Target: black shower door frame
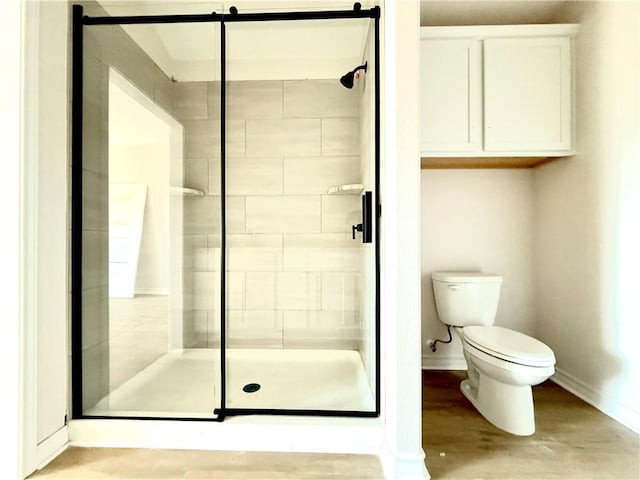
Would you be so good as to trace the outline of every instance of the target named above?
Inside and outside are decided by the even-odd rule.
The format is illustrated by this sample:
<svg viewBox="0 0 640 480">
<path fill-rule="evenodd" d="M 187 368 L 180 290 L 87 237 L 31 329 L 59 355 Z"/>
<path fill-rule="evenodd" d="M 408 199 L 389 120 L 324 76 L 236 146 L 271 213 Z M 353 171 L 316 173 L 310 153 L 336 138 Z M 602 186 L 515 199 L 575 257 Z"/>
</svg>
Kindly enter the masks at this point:
<svg viewBox="0 0 640 480">
<path fill-rule="evenodd" d="M 380 386 L 381 347 L 380 334 L 380 218 L 381 214 L 380 191 L 381 122 L 380 101 L 380 6 L 363 10 L 357 2 L 352 10 L 334 11 L 239 13 L 234 6 L 229 13 L 131 16 L 115 16 L 93 17 L 85 15 L 81 5 L 72 5 L 72 63 L 71 148 L 71 224 L 72 228 L 71 237 L 71 333 L 72 419 L 117 419 L 201 421 L 223 421 L 225 417 L 239 415 L 276 415 L 342 417 L 378 417 L 381 411 Z M 375 227 L 375 411 L 290 409 L 226 408 L 226 323 L 226 107 L 226 24 L 241 22 L 294 21 L 315 20 L 354 19 L 369 18 L 374 20 L 375 140 L 374 177 Z M 83 180 L 82 176 L 83 160 L 83 26 L 96 25 L 169 24 L 176 23 L 220 23 L 221 95 L 220 119 L 221 157 L 221 284 L 220 365 L 221 379 L 220 408 L 214 409 L 212 418 L 85 415 L 82 408 L 83 376 L 82 353 L 82 200 Z"/>
</svg>

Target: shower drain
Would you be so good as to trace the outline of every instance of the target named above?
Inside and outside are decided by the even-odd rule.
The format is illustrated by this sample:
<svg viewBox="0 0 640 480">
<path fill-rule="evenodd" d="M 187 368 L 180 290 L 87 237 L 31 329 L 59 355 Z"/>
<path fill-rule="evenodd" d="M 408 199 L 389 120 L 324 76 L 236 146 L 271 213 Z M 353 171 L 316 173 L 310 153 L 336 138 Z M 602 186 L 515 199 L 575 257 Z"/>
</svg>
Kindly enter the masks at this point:
<svg viewBox="0 0 640 480">
<path fill-rule="evenodd" d="M 261 385 L 257 383 L 250 383 L 243 386 L 242 390 L 247 393 L 253 393 L 257 391 L 261 388 Z"/>
</svg>

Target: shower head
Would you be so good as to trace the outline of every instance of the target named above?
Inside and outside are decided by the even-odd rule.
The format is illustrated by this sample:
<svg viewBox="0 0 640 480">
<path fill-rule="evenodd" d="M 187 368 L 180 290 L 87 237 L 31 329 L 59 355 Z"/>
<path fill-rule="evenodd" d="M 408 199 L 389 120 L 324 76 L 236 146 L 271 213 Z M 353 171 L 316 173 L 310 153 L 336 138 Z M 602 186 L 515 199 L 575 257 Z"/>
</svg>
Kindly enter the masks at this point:
<svg viewBox="0 0 640 480">
<path fill-rule="evenodd" d="M 349 89 L 353 88 L 354 83 L 355 75 L 358 71 L 362 69 L 366 72 L 367 70 L 367 64 L 365 61 L 365 64 L 361 65 L 344 75 L 340 79 L 340 83 L 345 87 Z"/>
</svg>

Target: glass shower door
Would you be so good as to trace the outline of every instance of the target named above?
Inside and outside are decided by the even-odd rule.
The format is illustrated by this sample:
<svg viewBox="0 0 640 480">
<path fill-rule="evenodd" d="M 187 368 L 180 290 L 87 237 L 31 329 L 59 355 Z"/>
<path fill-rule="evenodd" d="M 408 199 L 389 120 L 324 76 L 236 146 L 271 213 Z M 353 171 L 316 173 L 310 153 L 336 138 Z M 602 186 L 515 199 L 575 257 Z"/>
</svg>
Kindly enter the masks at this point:
<svg viewBox="0 0 640 480">
<path fill-rule="evenodd" d="M 82 28 L 82 144 L 82 158 L 74 157 L 74 174 L 82 179 L 82 193 L 74 192 L 74 202 L 81 207 L 81 215 L 74 219 L 75 238 L 81 238 L 81 249 L 73 248 L 80 268 L 74 273 L 76 308 L 81 314 L 74 328 L 74 417 L 119 417 L 213 418 L 220 401 L 220 236 L 221 232 L 220 159 L 220 23 L 162 23 L 126 24 L 85 24 Z M 98 7 L 83 12 L 90 16 L 105 16 L 105 11 Z"/>
<path fill-rule="evenodd" d="M 375 234 L 373 208 L 375 201 L 375 87 L 372 20 L 358 19 L 250 22 L 234 22 L 226 25 L 226 161 L 226 319 L 225 380 L 227 413 L 301 413 L 334 412 L 374 414 L 376 407 L 376 281 Z M 363 197 L 369 191 L 370 204 L 368 231 L 371 243 L 363 243 L 363 233 L 352 227 L 363 223 Z M 339 83 L 342 75 L 367 62 L 367 70 L 359 70 L 350 89 Z"/>
<path fill-rule="evenodd" d="M 171 3 L 149 18 L 146 6 L 116 4 L 109 6 L 74 7 L 74 32 L 81 32 L 81 41 L 74 37 L 74 94 L 72 259 L 73 417 L 90 417 L 222 419 L 229 414 L 262 413 L 374 416 L 379 413 L 379 351 L 378 140 L 377 21 L 357 9 L 311 20 L 300 11 L 282 15 L 287 21 L 269 15 L 212 14 L 208 3 L 201 15 Z"/>
</svg>

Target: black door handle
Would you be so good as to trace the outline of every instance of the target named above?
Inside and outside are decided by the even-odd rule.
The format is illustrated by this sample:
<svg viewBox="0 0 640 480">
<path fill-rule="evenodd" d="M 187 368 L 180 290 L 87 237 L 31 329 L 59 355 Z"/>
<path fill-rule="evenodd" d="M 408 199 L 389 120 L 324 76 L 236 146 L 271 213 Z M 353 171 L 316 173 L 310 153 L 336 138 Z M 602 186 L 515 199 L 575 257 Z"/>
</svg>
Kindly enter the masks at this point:
<svg viewBox="0 0 640 480">
<path fill-rule="evenodd" d="M 356 225 L 352 225 L 352 239 L 355 239 L 355 232 L 362 232 L 362 243 L 372 243 L 372 192 L 367 190 L 362 197 L 362 223 Z"/>
</svg>

